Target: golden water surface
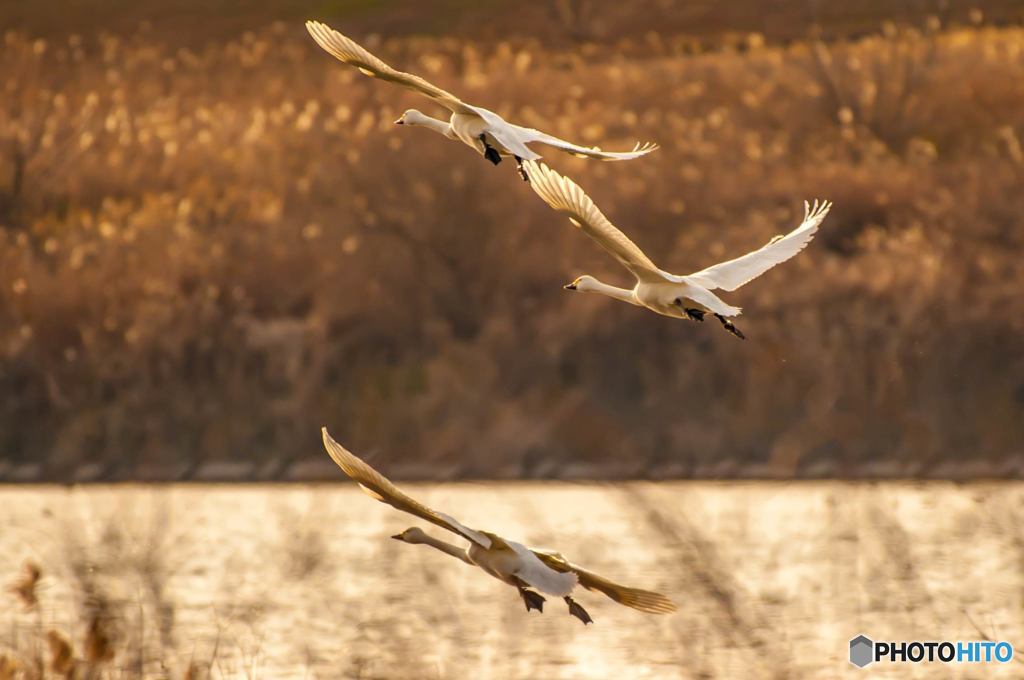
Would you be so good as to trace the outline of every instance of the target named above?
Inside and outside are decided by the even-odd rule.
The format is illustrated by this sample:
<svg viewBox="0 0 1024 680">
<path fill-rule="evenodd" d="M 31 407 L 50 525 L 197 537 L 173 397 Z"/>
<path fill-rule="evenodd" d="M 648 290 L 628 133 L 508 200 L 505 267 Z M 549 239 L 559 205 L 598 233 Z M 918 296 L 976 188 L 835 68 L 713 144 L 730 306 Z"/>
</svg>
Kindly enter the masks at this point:
<svg viewBox="0 0 1024 680">
<path fill-rule="evenodd" d="M 694 483 L 606 484 L 528 483 L 404 484 L 415 497 L 476 527 L 561 552 L 574 561 L 621 582 L 666 593 L 680 605 L 679 613 L 661 618 L 626 609 L 596 593 L 578 594 L 596 622 L 584 628 L 557 598 L 549 598 L 543 615 L 527 611 L 513 589 L 429 547 L 404 545 L 387 537 L 419 522 L 363 496 L 354 486 L 189 486 L 0 487 L 0 579 L 15 580 L 26 559 L 42 567 L 38 609 L 25 611 L 8 593 L 0 593 L 0 650 L 30 658 L 40 632 L 55 628 L 79 648 L 90 613 L 101 611 L 115 640 L 116 656 L 107 669 L 111 677 L 181 677 L 191 663 L 195 677 L 442 678 L 802 678 L 863 677 L 846 662 L 848 639 L 861 632 L 876 639 L 1007 639 L 1024 650 L 1024 486 L 1008 484 Z M 889 677 L 1021 677 L 1024 664 L 876 666 L 871 671 Z"/>
</svg>

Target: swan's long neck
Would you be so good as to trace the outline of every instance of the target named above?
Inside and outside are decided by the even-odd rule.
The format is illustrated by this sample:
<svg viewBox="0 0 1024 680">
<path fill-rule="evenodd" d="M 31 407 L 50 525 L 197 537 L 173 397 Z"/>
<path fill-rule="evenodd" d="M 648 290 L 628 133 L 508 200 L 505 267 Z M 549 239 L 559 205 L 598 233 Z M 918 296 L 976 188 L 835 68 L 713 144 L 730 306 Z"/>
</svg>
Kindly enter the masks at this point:
<svg viewBox="0 0 1024 680">
<path fill-rule="evenodd" d="M 632 289 L 625 289 L 606 284 L 594 278 L 591 283 L 582 292 L 594 292 L 635 305 L 639 304 L 635 298 Z"/>
<path fill-rule="evenodd" d="M 448 122 L 430 117 L 430 116 L 423 115 L 418 117 L 411 124 L 428 128 L 438 133 L 450 138 L 455 137 Z"/>
<path fill-rule="evenodd" d="M 429 535 L 425 535 L 421 542 L 423 543 L 472 565 L 473 563 L 468 556 L 466 550 L 454 545 L 433 537 Z"/>
</svg>

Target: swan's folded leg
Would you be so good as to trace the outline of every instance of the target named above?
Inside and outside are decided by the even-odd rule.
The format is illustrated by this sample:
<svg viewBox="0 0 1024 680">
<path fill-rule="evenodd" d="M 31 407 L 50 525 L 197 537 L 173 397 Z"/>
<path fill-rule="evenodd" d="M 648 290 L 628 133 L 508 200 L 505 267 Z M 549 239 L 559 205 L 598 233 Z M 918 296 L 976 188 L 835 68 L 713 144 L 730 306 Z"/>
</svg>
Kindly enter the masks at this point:
<svg viewBox="0 0 1024 680">
<path fill-rule="evenodd" d="M 523 599 L 528 613 L 531 609 L 535 609 L 542 613 L 543 613 L 543 604 L 547 599 L 535 591 L 528 590 L 521 586 L 517 586 L 520 595 Z"/>
<path fill-rule="evenodd" d="M 584 608 L 576 602 L 569 596 L 565 596 L 564 599 L 568 605 L 570 614 L 580 619 L 583 623 L 585 625 L 589 623 L 594 623 L 592 619 Z"/>
<path fill-rule="evenodd" d="M 703 322 L 706 312 L 700 309 L 685 306 L 686 299 L 682 297 L 678 297 L 673 302 L 673 304 L 681 309 L 689 320 Z"/>
<path fill-rule="evenodd" d="M 730 321 L 723 316 L 716 313 L 715 315 L 720 321 L 726 330 L 741 339 L 746 339 L 744 334 Z"/>
<path fill-rule="evenodd" d="M 529 182 L 529 177 L 525 170 L 523 164 L 523 160 L 519 155 L 514 156 L 517 166 L 518 171 L 523 181 Z"/>
<path fill-rule="evenodd" d="M 484 146 L 484 157 L 495 165 L 498 165 L 501 161 L 501 157 L 499 152 L 486 141 L 486 137 L 483 133 L 478 136 Z"/>
</svg>

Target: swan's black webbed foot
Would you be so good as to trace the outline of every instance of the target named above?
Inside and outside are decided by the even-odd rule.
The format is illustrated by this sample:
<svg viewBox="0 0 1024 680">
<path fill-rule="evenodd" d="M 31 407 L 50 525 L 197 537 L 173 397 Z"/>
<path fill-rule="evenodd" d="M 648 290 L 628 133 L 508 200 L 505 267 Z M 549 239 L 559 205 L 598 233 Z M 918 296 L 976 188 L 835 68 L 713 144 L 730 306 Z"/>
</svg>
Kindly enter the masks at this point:
<svg viewBox="0 0 1024 680">
<path fill-rule="evenodd" d="M 715 314 L 726 330 L 740 339 L 746 339 L 744 334 L 730 321 L 720 314 Z"/>
<path fill-rule="evenodd" d="M 485 148 L 484 157 L 495 165 L 498 165 L 501 161 L 501 157 L 498 151 L 487 142 L 485 134 L 482 133 L 479 137 Z"/>
<path fill-rule="evenodd" d="M 584 625 L 591 623 L 593 623 L 593 620 L 584 608 L 576 602 L 569 596 L 565 596 L 564 599 L 569 607 L 569 613 L 582 621 Z"/>
<path fill-rule="evenodd" d="M 543 613 L 543 604 L 547 599 L 535 591 L 528 590 L 522 587 L 518 587 L 519 592 L 524 601 L 528 613 L 531 609 L 535 609 L 542 613 Z"/>
<path fill-rule="evenodd" d="M 530 182 L 529 177 L 524 168 L 522 158 L 518 156 L 514 156 L 519 174 L 523 181 Z"/>
<path fill-rule="evenodd" d="M 695 321 L 702 322 L 704 321 L 705 311 L 694 308 L 684 308 L 684 311 L 689 319 Z"/>
</svg>

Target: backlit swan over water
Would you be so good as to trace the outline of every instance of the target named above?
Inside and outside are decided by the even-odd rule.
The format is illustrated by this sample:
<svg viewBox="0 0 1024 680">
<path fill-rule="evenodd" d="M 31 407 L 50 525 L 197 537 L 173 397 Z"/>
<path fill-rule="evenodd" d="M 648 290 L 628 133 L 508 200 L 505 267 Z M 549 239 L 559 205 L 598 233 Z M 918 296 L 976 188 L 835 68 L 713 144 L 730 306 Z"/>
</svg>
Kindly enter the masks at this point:
<svg viewBox="0 0 1024 680">
<path fill-rule="evenodd" d="M 562 597 L 568 605 L 569 613 L 586 624 L 592 622 L 588 613 L 569 596 L 577 585 L 604 593 L 616 602 L 647 613 L 664 614 L 676 611 L 676 604 L 661 594 L 619 585 L 569 562 L 558 553 L 531 548 L 489 532 L 471 529 L 446 514 L 428 508 L 400 491 L 393 483 L 335 441 L 323 427 L 322 435 L 325 448 L 335 463 L 371 497 L 448 530 L 469 541 L 469 548 L 463 548 L 432 537 L 417 526 L 391 537 L 412 544 L 424 544 L 453 556 L 470 565 L 477 566 L 492 576 L 516 588 L 523 599 L 527 610 L 536 609 L 542 612 L 545 599 L 540 593 Z"/>
<path fill-rule="evenodd" d="M 728 331 L 741 338 L 746 337 L 726 318 L 739 315 L 742 309 L 727 304 L 711 291 L 717 289 L 733 291 L 800 252 L 810 241 L 830 209 L 832 203 L 815 201 L 813 208 L 805 202 L 805 219 L 796 229 L 784 236 L 777 236 L 759 250 L 686 276 L 670 274 L 660 269 L 624 234 L 607 219 L 577 184 L 544 165 L 530 161 L 524 164 L 533 190 L 554 209 L 562 213 L 633 273 L 638 281 L 633 289 L 624 289 L 606 284 L 588 275 L 582 276 L 564 287 L 570 290 L 599 293 L 632 304 L 645 307 L 663 315 L 702 321 L 707 310 L 713 313 Z"/>
<path fill-rule="evenodd" d="M 497 165 L 503 156 L 515 158 L 523 180 L 527 178 L 521 167 L 521 161 L 538 159 L 542 157 L 527 145 L 533 143 L 545 144 L 578 156 L 612 161 L 634 159 L 657 149 L 657 144 L 639 144 L 630 152 L 606 152 L 596 148 L 583 147 L 542 132 L 508 123 L 494 112 L 464 103 L 460 99 L 417 76 L 396 70 L 341 33 L 317 21 L 307 21 L 306 26 L 312 37 L 323 49 L 343 62 L 354 66 L 365 75 L 392 82 L 425 95 L 452 112 L 448 122 L 428 116 L 414 109 L 407 110 L 395 123 L 423 126 L 454 140 L 459 140 L 480 152 L 489 161 Z"/>
</svg>

